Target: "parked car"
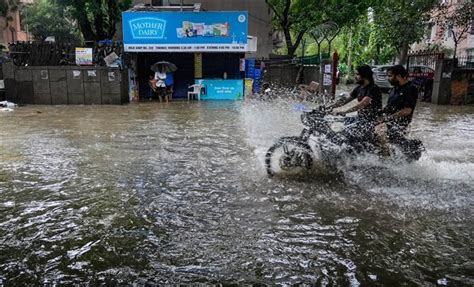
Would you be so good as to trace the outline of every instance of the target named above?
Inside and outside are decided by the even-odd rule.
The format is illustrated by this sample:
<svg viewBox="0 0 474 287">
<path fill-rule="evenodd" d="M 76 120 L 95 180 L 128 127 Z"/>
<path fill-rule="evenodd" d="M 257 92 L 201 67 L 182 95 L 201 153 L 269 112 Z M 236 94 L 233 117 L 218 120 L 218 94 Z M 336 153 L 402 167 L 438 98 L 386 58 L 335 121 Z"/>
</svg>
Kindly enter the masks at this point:
<svg viewBox="0 0 474 287">
<path fill-rule="evenodd" d="M 0 101 L 4 101 L 5 99 L 5 89 L 3 77 L 2 63 L 0 59 Z"/>
<path fill-rule="evenodd" d="M 409 76 L 410 77 L 417 77 L 421 76 L 432 79 L 434 77 L 434 73 L 435 71 L 431 67 L 423 65 L 412 65 L 414 66 L 410 66 L 408 70 Z"/>
<path fill-rule="evenodd" d="M 381 90 L 385 92 L 392 88 L 392 87 L 388 81 L 387 76 L 387 69 L 393 65 L 379 65 L 381 66 L 376 66 L 372 69 L 374 78 L 374 82 L 378 85 Z M 423 65 L 410 65 L 408 70 L 409 78 L 411 79 L 418 76 L 427 77 L 425 78 L 432 79 L 434 76 L 434 71 L 431 67 Z"/>
<path fill-rule="evenodd" d="M 390 84 L 387 79 L 387 69 L 393 65 L 378 65 L 380 66 L 376 66 L 371 70 L 373 71 L 374 83 L 384 92 L 386 92 L 393 87 Z"/>
</svg>

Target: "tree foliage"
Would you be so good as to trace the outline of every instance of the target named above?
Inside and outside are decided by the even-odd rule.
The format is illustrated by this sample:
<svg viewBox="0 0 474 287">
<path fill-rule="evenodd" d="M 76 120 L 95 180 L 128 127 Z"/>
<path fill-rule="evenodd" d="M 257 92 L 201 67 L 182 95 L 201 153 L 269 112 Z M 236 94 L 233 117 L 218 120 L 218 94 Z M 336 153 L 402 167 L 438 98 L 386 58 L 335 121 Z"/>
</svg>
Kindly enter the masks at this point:
<svg viewBox="0 0 474 287">
<path fill-rule="evenodd" d="M 20 4 L 20 1 L 18 0 L 0 0 L 0 16 L 6 17 L 9 22 L 10 20 L 11 22 L 12 18 L 8 16 L 8 13 L 17 11 Z"/>
<path fill-rule="evenodd" d="M 69 11 L 64 7 L 55 5 L 49 0 L 38 0 L 32 5 L 27 7 L 25 10 L 24 24 L 28 26 L 28 30 L 36 40 L 43 40 L 49 36 L 54 36 L 57 41 L 75 43 L 82 43 L 82 38 L 80 32 L 74 22 L 70 20 Z"/>
<path fill-rule="evenodd" d="M 301 0 L 265 0 L 273 12 L 273 23 L 276 28 L 282 30 L 284 34 L 288 55 L 293 56 L 305 34 L 310 28 L 312 24 L 322 20 L 322 16 L 319 9 L 316 9 L 317 1 Z"/>
<path fill-rule="evenodd" d="M 439 1 L 435 0 L 382 0 L 373 6 L 374 12 L 374 24 L 380 38 L 386 43 L 395 49 L 399 52 L 399 62 L 405 64 L 408 52 L 409 45 L 415 43 L 423 38 L 425 31 L 425 25 L 429 20 L 431 16 L 431 12 L 437 5 Z"/>
<path fill-rule="evenodd" d="M 121 12 L 129 8 L 131 4 L 131 0 L 55 0 L 56 3 L 64 7 L 68 7 L 70 9 L 72 17 L 76 20 L 85 40 L 91 40 L 96 41 L 106 39 L 110 39 L 116 34 L 116 26 L 121 18 Z"/>
<path fill-rule="evenodd" d="M 273 22 L 275 27 L 283 31 L 285 38 L 287 49 L 287 54 L 293 56 L 305 35 L 315 27 L 328 21 L 334 21 L 341 27 L 351 24 L 357 17 L 367 9 L 372 1 L 342 0 L 322 0 L 318 1 L 312 0 L 265 0 L 273 12 Z"/>
</svg>

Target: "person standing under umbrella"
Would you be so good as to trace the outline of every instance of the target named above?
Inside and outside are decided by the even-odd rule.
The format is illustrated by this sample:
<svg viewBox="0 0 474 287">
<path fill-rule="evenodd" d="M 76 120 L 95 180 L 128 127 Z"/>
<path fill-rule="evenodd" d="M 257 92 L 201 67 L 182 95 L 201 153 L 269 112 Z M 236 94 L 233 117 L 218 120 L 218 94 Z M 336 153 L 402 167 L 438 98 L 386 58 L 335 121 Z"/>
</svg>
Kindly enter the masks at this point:
<svg viewBox="0 0 474 287">
<path fill-rule="evenodd" d="M 174 78 L 173 74 L 177 69 L 176 65 L 172 63 L 165 61 L 160 61 L 151 65 L 150 69 L 155 72 L 155 80 L 159 78 L 163 80 L 163 83 L 166 88 L 165 94 L 165 98 L 166 102 L 170 101 L 172 98 L 174 82 Z"/>
<path fill-rule="evenodd" d="M 168 102 L 168 98 L 166 90 L 166 73 L 159 72 L 155 72 L 154 80 L 155 80 L 156 91 L 158 94 L 160 102 L 162 101 L 162 97 L 164 97 L 166 102 Z"/>
</svg>

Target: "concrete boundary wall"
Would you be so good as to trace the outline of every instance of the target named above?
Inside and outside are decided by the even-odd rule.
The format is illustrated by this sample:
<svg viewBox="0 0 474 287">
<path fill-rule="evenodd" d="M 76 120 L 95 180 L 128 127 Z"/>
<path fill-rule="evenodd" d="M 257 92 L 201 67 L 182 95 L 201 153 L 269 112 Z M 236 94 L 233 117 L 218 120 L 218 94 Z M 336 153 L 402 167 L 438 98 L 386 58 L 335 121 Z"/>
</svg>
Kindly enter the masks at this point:
<svg viewBox="0 0 474 287">
<path fill-rule="evenodd" d="M 128 102 L 127 81 L 124 71 L 117 68 L 74 66 L 33 66 L 29 67 L 21 66 L 16 66 L 10 61 L 3 63 L 3 70 L 5 85 L 5 94 L 6 100 L 19 104 L 58 105 L 122 104 Z"/>
<path fill-rule="evenodd" d="M 270 66 L 270 65 L 266 67 L 266 72 L 264 76 L 264 80 L 270 82 L 288 86 L 296 86 L 296 79 L 299 67 L 295 65 Z M 308 84 L 312 81 L 320 82 L 320 77 L 319 66 L 305 66 L 303 74 L 303 83 Z"/>
<path fill-rule="evenodd" d="M 449 92 L 449 103 L 452 105 L 470 105 L 474 104 L 474 69 L 463 69 L 457 68 L 453 70 L 451 78 L 451 88 Z"/>
</svg>

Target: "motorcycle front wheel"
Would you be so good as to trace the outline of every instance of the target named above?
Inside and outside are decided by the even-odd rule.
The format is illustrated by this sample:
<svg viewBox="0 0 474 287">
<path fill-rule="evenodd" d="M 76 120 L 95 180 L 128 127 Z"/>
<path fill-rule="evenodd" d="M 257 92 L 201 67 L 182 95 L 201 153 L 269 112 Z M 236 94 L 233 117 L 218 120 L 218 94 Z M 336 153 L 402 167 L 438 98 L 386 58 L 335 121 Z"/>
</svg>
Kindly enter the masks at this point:
<svg viewBox="0 0 474 287">
<path fill-rule="evenodd" d="M 301 140 L 299 137 L 282 137 L 272 146 L 268 150 L 265 157 L 265 164 L 267 173 L 270 177 L 276 174 L 297 174 L 303 172 L 308 171 L 312 168 L 313 160 L 313 153 L 309 145 Z"/>
</svg>

